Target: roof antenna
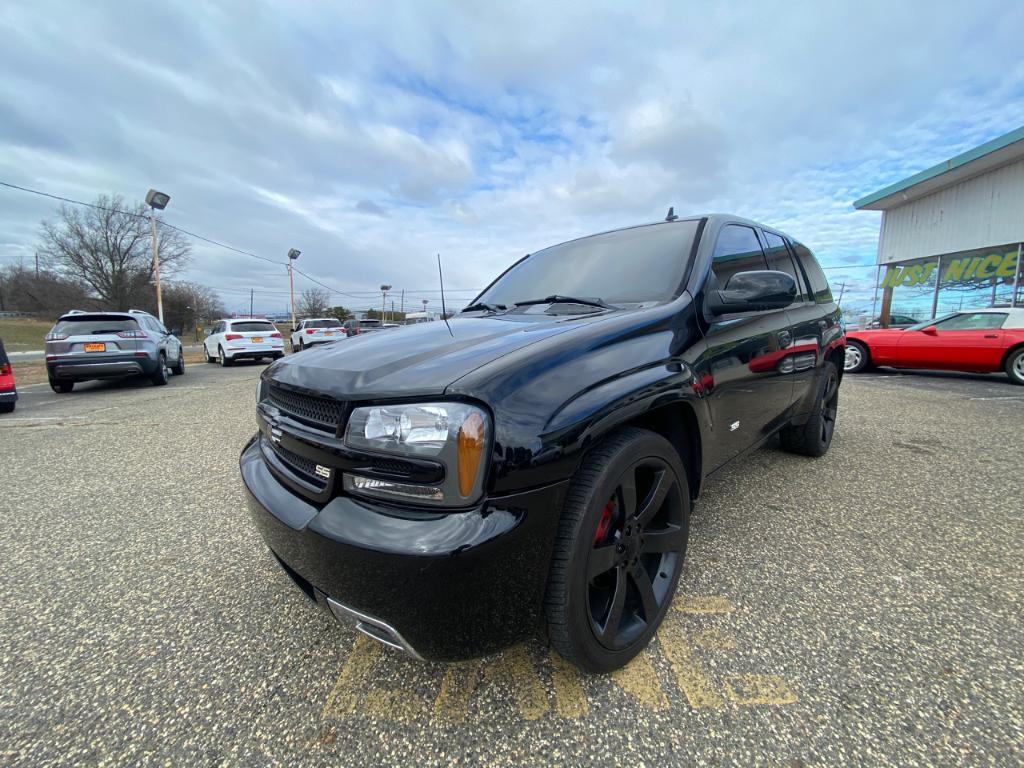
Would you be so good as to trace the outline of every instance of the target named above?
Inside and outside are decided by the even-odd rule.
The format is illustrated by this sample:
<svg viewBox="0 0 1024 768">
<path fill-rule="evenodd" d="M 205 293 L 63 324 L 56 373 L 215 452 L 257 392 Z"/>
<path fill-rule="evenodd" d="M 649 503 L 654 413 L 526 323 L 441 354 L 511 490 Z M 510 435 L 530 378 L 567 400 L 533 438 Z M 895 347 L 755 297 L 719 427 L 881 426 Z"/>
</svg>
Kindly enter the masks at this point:
<svg viewBox="0 0 1024 768">
<path fill-rule="evenodd" d="M 442 318 L 445 322 L 451 336 L 454 337 L 454 333 L 452 331 L 448 321 L 444 295 L 443 280 L 443 275 L 441 265 L 441 261 L 439 253 L 437 255 L 439 275 L 441 290 L 442 314 Z"/>
<path fill-rule="evenodd" d="M 666 222 L 671 222 L 679 219 L 679 216 L 674 213 L 674 206 L 669 206 L 668 213 L 665 219 Z"/>
</svg>

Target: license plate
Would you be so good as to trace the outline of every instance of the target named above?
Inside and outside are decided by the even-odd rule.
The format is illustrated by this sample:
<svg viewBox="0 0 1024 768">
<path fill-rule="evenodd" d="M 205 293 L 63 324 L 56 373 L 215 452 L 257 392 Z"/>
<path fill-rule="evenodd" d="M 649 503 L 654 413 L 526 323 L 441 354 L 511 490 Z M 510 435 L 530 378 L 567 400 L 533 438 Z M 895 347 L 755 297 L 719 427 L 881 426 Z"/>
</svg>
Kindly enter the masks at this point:
<svg viewBox="0 0 1024 768">
<path fill-rule="evenodd" d="M 324 331 L 324 336 L 332 336 L 333 334 L 334 333 L 330 331 L 326 331 L 325 333 Z"/>
<path fill-rule="evenodd" d="M 103 352 L 107 349 L 105 343 L 85 343 L 84 348 L 85 352 Z"/>
<path fill-rule="evenodd" d="M 256 343 L 262 343 L 263 341 L 263 337 L 251 337 L 251 342 Z"/>
</svg>

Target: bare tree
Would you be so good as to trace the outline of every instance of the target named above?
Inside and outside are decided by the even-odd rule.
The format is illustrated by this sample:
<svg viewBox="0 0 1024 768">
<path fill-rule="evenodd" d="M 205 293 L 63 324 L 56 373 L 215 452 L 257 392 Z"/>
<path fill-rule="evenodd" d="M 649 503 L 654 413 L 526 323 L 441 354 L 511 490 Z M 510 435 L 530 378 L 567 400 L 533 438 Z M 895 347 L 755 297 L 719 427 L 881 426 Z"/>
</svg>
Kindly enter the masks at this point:
<svg viewBox="0 0 1024 768">
<path fill-rule="evenodd" d="M 321 316 L 325 314 L 330 306 L 330 295 L 327 290 L 319 288 L 309 288 L 302 292 L 297 308 L 297 312 L 304 317 L 312 317 Z"/>
<path fill-rule="evenodd" d="M 86 309 L 93 308 L 93 303 L 84 287 L 76 281 L 67 279 L 49 270 L 44 269 L 37 272 L 19 265 L 11 265 L 0 270 L 0 310 L 9 310 L 28 312 L 48 317 L 55 317 L 73 308 Z"/>
<path fill-rule="evenodd" d="M 101 196 L 94 201 L 95 208 L 82 209 L 61 205 L 55 221 L 42 221 L 40 254 L 60 273 L 87 286 L 108 309 L 124 310 L 148 298 L 153 277 L 151 230 L 147 206 L 140 204 L 128 209 L 120 196 Z M 158 243 L 162 277 L 171 276 L 184 268 L 190 257 L 190 247 L 186 238 L 175 230 L 161 226 L 158 230 Z"/>
<path fill-rule="evenodd" d="M 165 323 L 167 327 L 186 335 L 195 335 L 197 326 L 201 324 L 205 325 L 212 321 L 222 317 L 226 314 L 221 298 L 216 292 L 206 286 L 190 282 L 178 281 L 165 284 L 163 288 L 163 299 Z"/>
</svg>

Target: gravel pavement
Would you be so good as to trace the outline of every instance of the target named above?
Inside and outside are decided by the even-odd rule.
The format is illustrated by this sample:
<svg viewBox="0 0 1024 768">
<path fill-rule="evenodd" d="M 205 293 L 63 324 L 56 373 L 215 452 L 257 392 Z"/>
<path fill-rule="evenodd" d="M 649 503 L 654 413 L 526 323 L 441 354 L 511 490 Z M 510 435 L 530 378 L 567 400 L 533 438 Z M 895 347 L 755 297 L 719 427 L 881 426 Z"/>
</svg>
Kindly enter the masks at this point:
<svg viewBox="0 0 1024 768">
<path fill-rule="evenodd" d="M 611 676 L 582 676 L 536 640 L 480 661 L 448 666 L 415 662 L 382 648 L 322 614 L 280 573 L 249 521 L 237 469 L 238 452 L 254 430 L 253 399 L 260 364 L 229 368 L 195 364 L 161 389 L 142 382 L 87 385 L 61 396 L 44 386 L 25 387 L 16 412 L 0 418 L 3 479 L 0 506 L 0 764 L 371 765 L 1020 765 L 1024 760 L 1024 656 L 1021 449 L 1024 391 L 999 377 L 884 373 L 848 377 L 842 386 L 838 430 L 830 453 L 820 461 L 792 456 L 771 445 L 742 458 L 710 480 L 696 509 L 680 595 L 657 639 L 629 668 Z"/>
</svg>

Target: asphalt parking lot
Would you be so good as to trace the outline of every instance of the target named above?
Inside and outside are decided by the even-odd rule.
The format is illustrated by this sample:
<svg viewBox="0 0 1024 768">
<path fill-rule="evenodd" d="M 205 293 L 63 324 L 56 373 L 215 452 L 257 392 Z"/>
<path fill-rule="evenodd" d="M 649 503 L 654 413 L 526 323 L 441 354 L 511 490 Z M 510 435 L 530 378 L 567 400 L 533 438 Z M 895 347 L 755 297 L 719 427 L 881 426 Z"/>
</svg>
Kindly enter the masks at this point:
<svg viewBox="0 0 1024 768">
<path fill-rule="evenodd" d="M 628 668 L 612 676 L 582 677 L 536 640 L 480 661 L 448 666 L 415 662 L 383 649 L 319 613 L 280 572 L 248 520 L 235 461 L 254 428 L 253 399 L 260 364 L 230 368 L 195 365 L 161 389 L 142 383 L 87 385 L 57 396 L 44 385 L 26 388 L 14 415 L 0 417 L 3 469 L 0 496 L 0 765 L 123 764 L 693 765 L 1018 765 L 1024 760 L 1024 665 L 1021 449 L 1024 391 L 1000 377 L 883 373 L 848 377 L 842 387 L 838 430 L 829 456 L 813 461 L 766 446 L 711 479 L 697 507 L 678 599 L 655 643 Z"/>
</svg>

